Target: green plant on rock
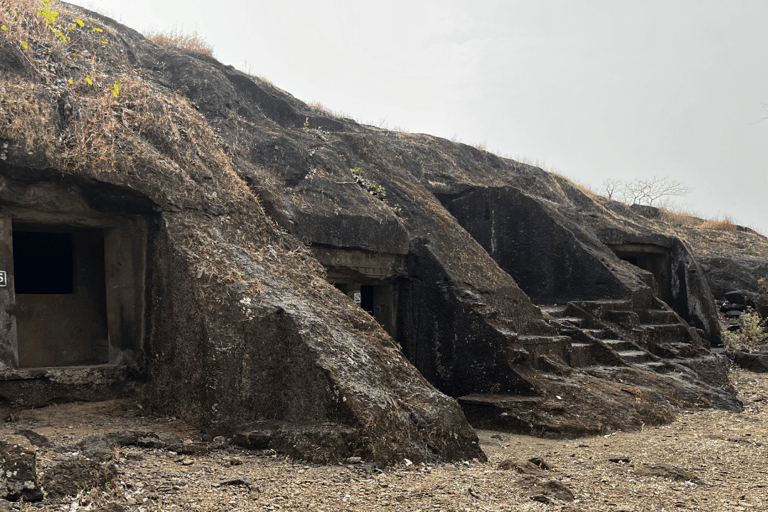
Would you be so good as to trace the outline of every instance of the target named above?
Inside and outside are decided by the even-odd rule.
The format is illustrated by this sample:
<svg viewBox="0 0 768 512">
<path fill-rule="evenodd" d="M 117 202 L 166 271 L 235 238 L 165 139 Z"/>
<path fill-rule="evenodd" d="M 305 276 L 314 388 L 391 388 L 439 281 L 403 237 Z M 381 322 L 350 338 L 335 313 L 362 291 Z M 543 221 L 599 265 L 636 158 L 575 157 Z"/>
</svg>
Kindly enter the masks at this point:
<svg viewBox="0 0 768 512">
<path fill-rule="evenodd" d="M 386 188 L 380 185 L 372 184 L 371 185 L 368 190 L 373 195 L 379 198 L 379 199 L 383 199 L 386 198 Z"/>
<path fill-rule="evenodd" d="M 768 337 L 765 332 L 766 320 L 760 317 L 761 316 L 750 308 L 743 312 L 738 321 L 739 330 L 732 332 L 728 331 L 723 334 L 723 343 L 726 349 L 730 352 L 743 348 L 749 349 L 765 342 Z"/>
<path fill-rule="evenodd" d="M 360 168 L 355 168 L 350 170 L 355 180 L 355 182 L 372 195 L 383 201 L 386 197 L 386 190 L 384 186 L 373 183 L 363 177 L 365 175 L 365 171 Z"/>
</svg>

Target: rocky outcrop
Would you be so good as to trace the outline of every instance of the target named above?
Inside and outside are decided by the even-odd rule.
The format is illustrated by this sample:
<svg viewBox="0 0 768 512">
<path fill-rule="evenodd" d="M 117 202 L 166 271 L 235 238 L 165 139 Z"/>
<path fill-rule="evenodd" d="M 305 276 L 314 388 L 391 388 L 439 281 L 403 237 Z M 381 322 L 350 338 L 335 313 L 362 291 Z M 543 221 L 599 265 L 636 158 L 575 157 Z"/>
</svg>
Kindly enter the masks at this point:
<svg viewBox="0 0 768 512">
<path fill-rule="evenodd" d="M 122 77 L 117 97 L 80 84 L 86 75 L 60 51 L 44 52 L 46 30 L 29 39 L 33 58 L 18 59 L 15 45 L 0 48 L 3 95 L 15 94 L 18 102 L 1 101 L 0 142 L 7 145 L 0 168 L 0 263 L 12 266 L 12 236 L 22 222 L 30 232 L 93 229 L 103 232 L 107 336 L 98 361 L 107 373 L 105 383 L 74 370 L 71 387 L 51 388 L 52 371 L 26 368 L 17 350 L 25 337 L 10 287 L 0 294 L 0 320 L 11 326 L 0 337 L 6 377 L 0 388 L 21 377 L 40 399 L 70 399 L 83 389 L 107 393 L 116 374 L 139 390 L 148 407 L 177 415 L 212 435 L 270 431 L 268 446 L 320 463 L 356 456 L 388 464 L 406 457 L 413 461 L 484 457 L 456 397 L 479 424 L 505 418 L 510 429 L 558 434 L 590 433 L 670 421 L 670 407 L 741 407 L 724 381 L 725 364 L 706 349 L 720 338 L 712 296 L 688 244 L 627 208 L 587 196 L 561 177 L 463 145 L 425 135 L 393 133 L 327 115 L 267 83 L 200 54 L 155 46 L 137 33 L 106 18 L 78 10 L 103 27 L 109 45 L 95 45 L 86 36 L 73 42 L 66 52 L 100 52 L 98 72 L 105 83 Z M 18 407 L 30 391 L 2 392 Z M 553 303 L 571 308 L 555 320 Z M 567 395 L 568 407 L 553 401 Z"/>
<path fill-rule="evenodd" d="M 750 229 L 739 227 L 734 231 L 723 231 L 676 227 L 676 232 L 689 243 L 700 264 L 714 297 L 719 300 L 724 300 L 739 305 L 749 304 L 753 308 L 766 303 L 764 312 L 768 314 L 768 238 Z"/>
</svg>

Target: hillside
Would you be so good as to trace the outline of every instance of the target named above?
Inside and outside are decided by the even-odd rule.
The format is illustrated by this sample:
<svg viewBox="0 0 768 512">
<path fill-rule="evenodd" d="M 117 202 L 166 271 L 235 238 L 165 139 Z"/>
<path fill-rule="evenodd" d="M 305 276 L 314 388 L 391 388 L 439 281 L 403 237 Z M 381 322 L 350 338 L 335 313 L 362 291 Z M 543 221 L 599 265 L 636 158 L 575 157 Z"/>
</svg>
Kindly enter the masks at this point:
<svg viewBox="0 0 768 512">
<path fill-rule="evenodd" d="M 250 447 L 268 447 L 291 456 L 325 464 L 355 456 L 389 465 L 407 458 L 415 462 L 484 458 L 473 426 L 541 435 L 585 435 L 669 423 L 680 409 L 743 410 L 729 381 L 726 357 L 712 350 L 722 339 L 708 270 L 717 266 L 705 251 L 737 245 L 766 247 L 764 238 L 751 234 L 714 235 L 677 228 L 641 216 L 627 206 L 586 195 L 565 178 L 466 145 L 426 135 L 387 131 L 330 115 L 261 80 L 196 52 L 157 46 L 137 32 L 100 15 L 66 4 L 0 0 L 0 101 L 0 265 L 8 270 L 9 286 L 0 289 L 0 393 L 8 410 L 75 400 L 136 397 L 151 411 L 177 416 L 209 435 L 241 436 Z M 70 268 L 74 291 L 51 291 L 48 279 L 40 279 L 41 293 L 26 283 L 38 279 L 22 270 L 20 240 L 69 241 L 70 247 L 40 264 Z M 752 268 L 764 273 L 759 253 Z M 104 268 L 90 275 L 84 267 Z"/>
</svg>

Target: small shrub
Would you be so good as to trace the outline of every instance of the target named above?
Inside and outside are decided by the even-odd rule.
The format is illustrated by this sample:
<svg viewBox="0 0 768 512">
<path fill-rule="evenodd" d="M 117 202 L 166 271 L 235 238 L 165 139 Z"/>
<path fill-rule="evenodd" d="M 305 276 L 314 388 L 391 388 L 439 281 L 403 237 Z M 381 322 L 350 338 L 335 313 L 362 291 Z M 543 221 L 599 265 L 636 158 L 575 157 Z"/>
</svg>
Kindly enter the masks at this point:
<svg viewBox="0 0 768 512">
<path fill-rule="evenodd" d="M 183 34 L 174 29 L 173 31 L 165 33 L 152 31 L 144 34 L 146 38 L 161 46 L 178 48 L 195 52 L 209 56 L 213 56 L 213 48 L 201 37 L 197 33 L 187 34 Z"/>
<path fill-rule="evenodd" d="M 363 177 L 365 175 L 365 171 L 360 168 L 355 168 L 350 170 L 355 180 L 355 182 L 372 195 L 383 201 L 386 197 L 386 190 L 384 186 L 373 183 Z"/>
<path fill-rule="evenodd" d="M 764 330 L 766 324 L 766 320 L 761 318 L 758 313 L 749 309 L 743 312 L 738 321 L 739 330 L 735 332 L 725 332 L 723 335 L 723 343 L 726 349 L 730 352 L 734 351 L 740 348 L 750 348 L 761 344 L 765 341 L 766 337 Z"/>
<path fill-rule="evenodd" d="M 386 191 L 385 187 L 376 184 L 372 184 L 369 189 L 369 192 L 373 195 L 383 200 L 386 196 Z"/>
</svg>

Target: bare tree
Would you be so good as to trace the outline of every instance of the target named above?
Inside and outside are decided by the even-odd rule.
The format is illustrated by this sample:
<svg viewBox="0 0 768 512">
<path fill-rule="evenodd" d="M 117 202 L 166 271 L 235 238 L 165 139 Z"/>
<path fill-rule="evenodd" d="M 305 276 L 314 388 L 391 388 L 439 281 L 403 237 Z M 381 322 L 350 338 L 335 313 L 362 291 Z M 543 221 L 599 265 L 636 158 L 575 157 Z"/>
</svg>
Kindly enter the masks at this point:
<svg viewBox="0 0 768 512">
<path fill-rule="evenodd" d="M 603 181 L 603 189 L 607 198 L 620 201 L 630 205 L 635 204 L 643 204 L 653 206 L 662 206 L 666 199 L 675 196 L 683 196 L 692 190 L 680 181 L 672 180 L 668 177 L 654 177 L 643 179 L 635 179 L 626 183 L 616 178 L 608 178 Z"/>
<path fill-rule="evenodd" d="M 623 190 L 624 202 L 630 204 L 645 204 L 651 206 L 658 205 L 659 201 L 674 196 L 683 196 L 692 190 L 683 183 L 676 180 L 671 180 L 668 176 L 664 177 L 655 176 L 645 179 L 636 179 L 624 185 Z"/>
<path fill-rule="evenodd" d="M 608 199 L 613 199 L 615 194 L 619 194 L 622 188 L 623 184 L 622 180 L 615 178 L 608 178 L 603 181 L 603 187 L 605 194 Z"/>
</svg>

